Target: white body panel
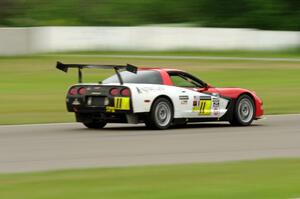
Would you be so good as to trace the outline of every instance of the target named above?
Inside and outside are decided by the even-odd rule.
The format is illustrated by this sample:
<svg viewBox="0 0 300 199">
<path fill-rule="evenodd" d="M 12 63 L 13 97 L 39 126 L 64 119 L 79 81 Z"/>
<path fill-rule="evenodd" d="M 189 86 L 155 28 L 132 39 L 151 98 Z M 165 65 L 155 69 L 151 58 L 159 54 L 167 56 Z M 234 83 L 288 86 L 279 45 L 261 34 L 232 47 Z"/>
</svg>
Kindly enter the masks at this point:
<svg viewBox="0 0 300 199">
<path fill-rule="evenodd" d="M 136 113 L 150 112 L 151 106 L 153 102 L 157 97 L 161 96 L 165 96 L 169 97 L 172 101 L 174 108 L 174 118 L 219 118 L 223 116 L 227 111 L 226 107 L 227 107 L 229 100 L 224 98 L 222 98 L 217 95 L 211 95 L 199 92 L 189 89 L 172 86 L 165 85 L 149 84 L 123 84 L 131 90 L 132 98 L 133 112 Z M 195 102 L 197 104 L 195 107 Z"/>
</svg>

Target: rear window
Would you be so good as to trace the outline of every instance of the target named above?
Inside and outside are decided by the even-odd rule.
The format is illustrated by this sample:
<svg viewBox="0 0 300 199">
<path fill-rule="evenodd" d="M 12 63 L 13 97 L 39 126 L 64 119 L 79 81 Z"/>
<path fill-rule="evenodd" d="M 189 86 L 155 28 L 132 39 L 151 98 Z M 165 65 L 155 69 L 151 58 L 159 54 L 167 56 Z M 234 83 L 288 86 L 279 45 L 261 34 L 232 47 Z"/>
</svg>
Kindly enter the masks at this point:
<svg viewBox="0 0 300 199">
<path fill-rule="evenodd" d="M 160 74 L 158 71 L 144 70 L 145 71 L 141 70 L 143 71 L 138 71 L 137 74 L 132 73 L 127 71 L 124 71 L 120 72 L 122 78 L 124 83 L 128 83 L 145 84 L 163 84 L 163 82 Z M 106 84 L 109 83 L 119 83 L 119 81 L 117 76 L 116 74 L 102 81 L 102 83 Z"/>
</svg>

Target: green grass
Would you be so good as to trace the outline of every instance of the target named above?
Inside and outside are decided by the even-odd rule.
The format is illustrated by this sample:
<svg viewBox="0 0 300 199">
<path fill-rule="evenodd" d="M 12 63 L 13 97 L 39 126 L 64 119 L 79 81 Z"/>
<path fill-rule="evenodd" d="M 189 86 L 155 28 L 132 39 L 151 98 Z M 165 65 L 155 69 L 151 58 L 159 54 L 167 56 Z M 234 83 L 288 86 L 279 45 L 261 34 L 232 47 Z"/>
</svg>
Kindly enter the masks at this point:
<svg viewBox="0 0 300 199">
<path fill-rule="evenodd" d="M 0 124 L 13 124 L 36 123 L 59 122 L 66 122 L 73 121 L 73 114 L 66 112 L 65 105 L 65 93 L 69 86 L 76 82 L 77 78 L 75 71 L 65 74 L 55 69 L 55 63 L 58 60 L 68 63 L 92 63 L 115 64 L 122 64 L 131 63 L 139 66 L 160 67 L 177 68 L 185 70 L 194 74 L 215 86 L 220 87 L 231 86 L 248 88 L 256 91 L 259 96 L 264 100 L 264 106 L 267 114 L 296 113 L 300 113 L 300 105 L 299 101 L 300 97 L 300 62 L 283 62 L 249 61 L 213 60 L 173 60 L 159 59 L 109 58 L 70 56 L 59 54 L 53 54 L 49 56 L 7 57 L 0 57 L 0 89 L 1 93 L 0 104 Z M 86 81 L 93 82 L 101 80 L 114 73 L 109 70 L 86 70 Z"/>
<path fill-rule="evenodd" d="M 195 164 L 156 166 L 118 168 L 87 169 L 18 174 L 4 174 L 0 175 L 0 194 L 2 199 L 41 199 L 100 199 L 98 198 L 113 199 L 119 198 L 126 199 L 147 199 L 151 198 L 164 199 L 184 198 L 193 199 L 205 198 L 214 199 L 230 199 L 234 198 L 251 199 L 265 199 L 300 198 L 300 192 L 299 186 L 300 178 L 300 159 L 275 159 L 271 160 L 248 161 L 223 163 Z"/>
</svg>

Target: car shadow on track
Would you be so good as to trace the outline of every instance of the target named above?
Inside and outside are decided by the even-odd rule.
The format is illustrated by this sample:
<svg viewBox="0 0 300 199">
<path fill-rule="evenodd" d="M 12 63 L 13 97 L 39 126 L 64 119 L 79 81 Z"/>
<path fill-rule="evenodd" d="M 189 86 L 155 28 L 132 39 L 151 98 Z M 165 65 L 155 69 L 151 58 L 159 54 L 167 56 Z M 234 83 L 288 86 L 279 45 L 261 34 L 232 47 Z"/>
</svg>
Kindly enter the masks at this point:
<svg viewBox="0 0 300 199">
<path fill-rule="evenodd" d="M 167 130 L 156 130 L 148 129 L 145 125 L 141 124 L 136 125 L 124 124 L 109 125 L 102 129 L 89 129 L 82 126 L 82 128 L 73 128 L 66 131 L 69 133 L 83 134 L 81 133 L 97 136 L 111 137 L 120 136 L 143 136 L 147 135 L 148 136 L 163 135 L 188 134 L 196 134 L 203 133 L 216 132 L 223 133 L 236 131 L 242 133 L 245 129 L 257 131 L 255 129 L 260 127 L 264 125 L 258 124 L 253 124 L 247 127 L 238 127 L 232 126 L 228 123 L 217 123 L 191 123 L 186 125 L 182 127 L 174 126 L 171 127 Z"/>
<path fill-rule="evenodd" d="M 226 128 L 248 128 L 261 126 L 262 125 L 256 124 L 252 124 L 251 126 L 247 127 L 241 127 L 231 126 L 230 124 L 226 123 L 192 123 L 182 126 L 171 126 L 168 130 L 168 131 L 173 130 L 197 129 L 201 129 Z M 104 128 L 103 130 L 108 131 L 160 131 L 158 130 L 149 129 L 144 125 L 128 126 L 124 125 L 124 126 L 119 125 L 117 126 L 109 126 Z M 95 131 L 102 131 L 102 129 L 98 129 L 100 130 L 92 130 Z M 89 130 L 91 129 L 87 129 L 85 130 Z"/>
</svg>

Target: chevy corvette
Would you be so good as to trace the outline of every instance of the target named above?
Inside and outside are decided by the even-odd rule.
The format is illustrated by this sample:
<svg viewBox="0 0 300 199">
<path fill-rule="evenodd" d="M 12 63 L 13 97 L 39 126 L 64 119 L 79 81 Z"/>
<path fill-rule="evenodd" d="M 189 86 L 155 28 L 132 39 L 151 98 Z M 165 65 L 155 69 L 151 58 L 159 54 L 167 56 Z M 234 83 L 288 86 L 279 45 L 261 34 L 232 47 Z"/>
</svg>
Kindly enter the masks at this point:
<svg viewBox="0 0 300 199">
<path fill-rule="evenodd" d="M 143 123 L 149 128 L 154 129 L 166 129 L 173 125 L 183 125 L 193 122 L 227 121 L 231 124 L 237 126 L 248 126 L 255 120 L 261 118 L 263 114 L 263 101 L 252 91 L 241 88 L 216 88 L 209 84 L 186 72 L 175 69 L 153 68 L 139 68 L 130 64 L 124 65 L 104 65 L 82 64 L 65 64 L 57 62 L 56 68 L 62 71 L 67 72 L 69 68 L 74 68 L 78 69 L 78 83 L 70 87 L 67 93 L 66 100 L 67 111 L 75 113 L 76 121 L 84 124 L 87 128 L 100 129 L 104 127 L 107 123 L 130 123 L 134 124 Z M 82 83 L 82 70 L 87 68 L 113 69 L 116 74 L 98 83 Z"/>
</svg>

